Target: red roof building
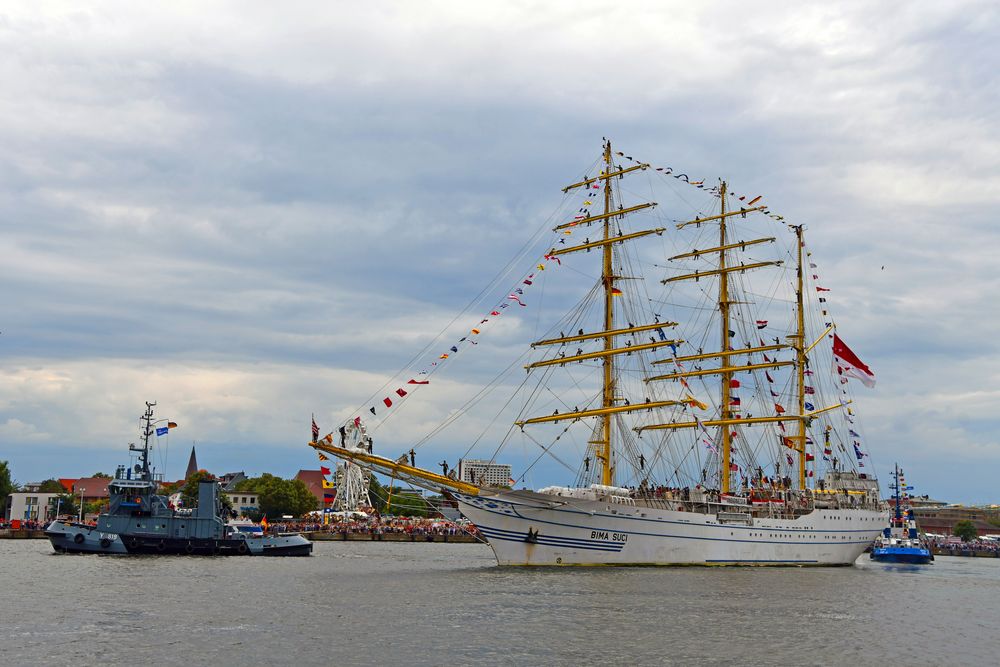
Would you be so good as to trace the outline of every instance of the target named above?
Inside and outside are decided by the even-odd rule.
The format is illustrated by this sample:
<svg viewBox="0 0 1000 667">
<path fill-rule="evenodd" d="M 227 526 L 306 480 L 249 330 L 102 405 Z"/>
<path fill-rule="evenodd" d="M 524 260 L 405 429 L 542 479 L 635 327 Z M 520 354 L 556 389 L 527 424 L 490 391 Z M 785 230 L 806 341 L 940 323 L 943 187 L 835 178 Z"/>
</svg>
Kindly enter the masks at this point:
<svg viewBox="0 0 1000 667">
<path fill-rule="evenodd" d="M 112 479 L 104 478 L 80 478 L 74 482 L 72 489 L 72 493 L 78 497 L 82 497 L 85 502 L 91 501 L 104 500 L 109 498 L 108 486 Z"/>
<path fill-rule="evenodd" d="M 320 470 L 299 470 L 294 479 L 303 481 L 312 494 L 317 498 L 317 508 L 323 508 L 324 492 L 330 494 L 334 493 L 332 489 L 323 490 L 323 476 Z"/>
</svg>

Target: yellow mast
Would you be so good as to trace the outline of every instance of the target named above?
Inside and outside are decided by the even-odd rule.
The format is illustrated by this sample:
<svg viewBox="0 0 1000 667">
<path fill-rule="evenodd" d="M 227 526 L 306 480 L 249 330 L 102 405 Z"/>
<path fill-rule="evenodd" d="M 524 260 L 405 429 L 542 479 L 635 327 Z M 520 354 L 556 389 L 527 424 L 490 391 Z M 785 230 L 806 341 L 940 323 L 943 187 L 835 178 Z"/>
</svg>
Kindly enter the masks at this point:
<svg viewBox="0 0 1000 667">
<path fill-rule="evenodd" d="M 719 260 L 719 305 L 721 324 L 721 351 L 726 352 L 732 348 L 729 334 L 730 320 L 729 313 L 728 274 L 726 267 L 727 227 L 726 204 L 727 184 L 723 180 L 720 184 L 720 195 L 721 209 L 719 219 L 720 223 Z M 720 470 L 721 493 L 726 494 L 730 492 L 730 483 L 731 473 L 730 469 L 732 454 L 731 450 L 732 442 L 730 426 L 724 424 L 720 427 L 722 436 L 722 458 Z M 721 421 L 724 422 L 732 418 L 731 403 L 731 371 L 723 371 L 721 375 Z"/>
<path fill-rule="evenodd" d="M 797 332 L 795 336 L 796 364 L 797 369 L 798 415 L 806 415 L 805 400 L 805 381 L 806 351 L 804 313 L 803 229 L 800 225 L 794 227 L 796 236 L 797 248 L 797 285 L 796 290 Z M 805 447 L 806 437 L 806 420 L 799 420 L 796 439 L 798 456 L 798 476 L 800 489 L 806 489 L 806 471 L 805 467 L 806 459 Z"/>
<path fill-rule="evenodd" d="M 612 244 L 607 243 L 602 247 L 603 259 L 602 280 L 604 285 L 605 297 L 604 329 L 607 333 L 614 329 L 613 296 L 613 279 Z M 611 433 L 612 414 L 608 412 L 601 415 L 602 425 L 602 434 L 597 457 L 601 461 L 602 485 L 612 485 L 614 481 L 614 470 L 612 462 Z M 612 208 L 612 160 L 611 143 L 609 139 L 605 146 L 605 173 L 608 177 L 604 179 L 604 231 L 603 240 L 608 241 L 612 236 L 611 224 Z M 604 349 L 607 354 L 604 358 L 604 380 L 602 408 L 606 410 L 614 406 L 613 356 L 610 352 L 614 346 L 614 335 L 605 335 L 604 340 Z"/>
</svg>

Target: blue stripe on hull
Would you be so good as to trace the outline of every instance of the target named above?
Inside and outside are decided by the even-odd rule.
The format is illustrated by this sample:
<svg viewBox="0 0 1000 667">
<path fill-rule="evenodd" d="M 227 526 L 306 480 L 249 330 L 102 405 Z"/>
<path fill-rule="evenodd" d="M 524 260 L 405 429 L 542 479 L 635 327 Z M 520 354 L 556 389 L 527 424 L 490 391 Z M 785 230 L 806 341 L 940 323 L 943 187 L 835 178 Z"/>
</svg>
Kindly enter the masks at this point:
<svg viewBox="0 0 1000 667">
<path fill-rule="evenodd" d="M 520 532 L 494 528 L 485 526 L 478 526 L 481 533 L 489 539 L 493 539 L 536 544 L 547 546 L 603 551 L 620 552 L 624 546 L 624 542 L 609 542 L 554 536 L 539 535 L 529 541 L 527 532 Z"/>
</svg>

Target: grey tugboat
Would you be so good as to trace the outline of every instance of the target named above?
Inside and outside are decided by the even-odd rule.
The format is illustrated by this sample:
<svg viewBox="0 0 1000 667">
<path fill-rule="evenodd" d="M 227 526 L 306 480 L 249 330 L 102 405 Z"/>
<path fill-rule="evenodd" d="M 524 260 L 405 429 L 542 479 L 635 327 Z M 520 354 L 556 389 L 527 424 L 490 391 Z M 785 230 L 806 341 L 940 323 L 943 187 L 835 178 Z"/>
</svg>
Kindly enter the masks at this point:
<svg viewBox="0 0 1000 667">
<path fill-rule="evenodd" d="M 312 543 L 299 534 L 265 534 L 241 532 L 227 523 L 217 483 L 205 480 L 199 484 L 198 505 L 193 509 L 175 509 L 170 506 L 167 498 L 156 493 L 158 484 L 149 462 L 150 440 L 155 431 L 153 416 L 154 403 L 147 402 L 142 421 L 142 445 L 129 444 L 129 451 L 137 453 L 137 461 L 133 467 L 120 466 L 108 487 L 110 502 L 108 511 L 100 515 L 95 526 L 75 522 L 55 520 L 45 530 L 56 552 L 65 553 L 221 555 L 290 556 L 309 556 L 312 551 Z"/>
</svg>

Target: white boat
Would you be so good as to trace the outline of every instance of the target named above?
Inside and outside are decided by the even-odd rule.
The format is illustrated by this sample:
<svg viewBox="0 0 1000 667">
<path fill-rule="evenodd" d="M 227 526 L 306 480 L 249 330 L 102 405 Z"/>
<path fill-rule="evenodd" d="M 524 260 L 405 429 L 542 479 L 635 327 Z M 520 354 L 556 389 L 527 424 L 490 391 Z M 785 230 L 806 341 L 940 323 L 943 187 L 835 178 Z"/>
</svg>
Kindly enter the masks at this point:
<svg viewBox="0 0 1000 667">
<path fill-rule="evenodd" d="M 538 266 L 513 284 L 532 286 L 541 270 L 562 268 L 564 258 L 582 275 L 601 272 L 588 294 L 549 326 L 552 334 L 530 345 L 541 357 L 524 366 L 530 373 L 514 422 L 543 455 L 555 457 L 560 438 L 573 428 L 586 442 L 572 485 L 520 491 L 417 468 L 412 457 L 386 458 L 362 447 L 336 446 L 330 436 L 309 445 L 397 479 L 450 494 L 492 547 L 499 565 L 852 565 L 879 534 L 888 517 L 874 477 L 865 473 L 865 457 L 849 394 L 849 377 L 872 386 L 875 376 L 839 338 L 813 258 L 806 248 L 803 227 L 789 224 L 754 197 L 733 194 L 723 180 L 713 186 L 613 151 L 608 141 L 596 172 L 563 189 L 569 198 Z M 654 180 L 684 189 L 671 212 L 654 216 L 655 202 L 629 200 L 630 192 L 653 190 Z M 634 241 L 660 239 L 661 255 L 632 251 Z M 471 330 L 475 336 L 502 312 L 502 303 Z M 649 178 L 623 192 L 620 184 L 638 174 Z M 700 201 L 688 215 L 674 213 L 685 200 Z M 525 289 L 518 287 L 506 297 L 521 306 Z M 760 287 L 751 286 L 750 277 L 770 272 Z M 364 428 L 358 416 L 344 424 L 347 430 Z M 632 221 L 652 218 L 653 226 L 635 228 Z M 422 371 L 428 377 L 441 367 L 434 361 Z M 501 452 L 511 437 L 488 445 Z M 655 288 L 643 278 L 653 272 Z"/>
</svg>

